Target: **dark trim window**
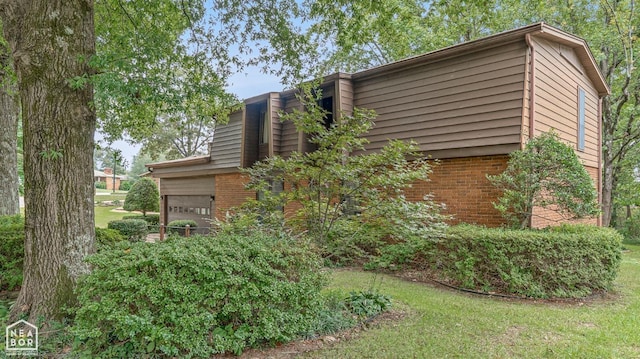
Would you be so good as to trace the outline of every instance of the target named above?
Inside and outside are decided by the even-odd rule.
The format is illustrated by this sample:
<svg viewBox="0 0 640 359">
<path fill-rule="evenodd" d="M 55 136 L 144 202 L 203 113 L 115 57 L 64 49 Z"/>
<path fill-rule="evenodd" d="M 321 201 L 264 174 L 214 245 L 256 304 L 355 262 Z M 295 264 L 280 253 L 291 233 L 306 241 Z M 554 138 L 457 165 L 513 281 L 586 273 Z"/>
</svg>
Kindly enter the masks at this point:
<svg viewBox="0 0 640 359">
<path fill-rule="evenodd" d="M 583 151 L 585 148 L 585 92 L 582 88 L 578 88 L 578 137 L 577 146 L 578 150 Z"/>
<path fill-rule="evenodd" d="M 327 97 L 320 100 L 319 101 L 319 106 L 325 111 L 324 122 L 325 128 L 329 129 L 333 123 L 334 122 L 333 109 L 333 97 Z"/>
<path fill-rule="evenodd" d="M 268 127 L 266 112 L 264 111 L 260 111 L 259 116 L 259 144 L 265 144 L 269 143 L 269 125 Z"/>
</svg>

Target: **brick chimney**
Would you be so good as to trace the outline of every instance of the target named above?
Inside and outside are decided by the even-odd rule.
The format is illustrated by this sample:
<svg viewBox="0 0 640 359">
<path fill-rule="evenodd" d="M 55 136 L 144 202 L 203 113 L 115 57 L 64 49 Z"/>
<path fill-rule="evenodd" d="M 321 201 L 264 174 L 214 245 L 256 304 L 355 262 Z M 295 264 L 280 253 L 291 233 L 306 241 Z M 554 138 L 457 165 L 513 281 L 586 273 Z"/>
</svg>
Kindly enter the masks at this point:
<svg viewBox="0 0 640 359">
<path fill-rule="evenodd" d="M 113 172 L 112 168 L 104 168 L 103 172 L 108 175 L 114 174 L 113 173 Z"/>
</svg>

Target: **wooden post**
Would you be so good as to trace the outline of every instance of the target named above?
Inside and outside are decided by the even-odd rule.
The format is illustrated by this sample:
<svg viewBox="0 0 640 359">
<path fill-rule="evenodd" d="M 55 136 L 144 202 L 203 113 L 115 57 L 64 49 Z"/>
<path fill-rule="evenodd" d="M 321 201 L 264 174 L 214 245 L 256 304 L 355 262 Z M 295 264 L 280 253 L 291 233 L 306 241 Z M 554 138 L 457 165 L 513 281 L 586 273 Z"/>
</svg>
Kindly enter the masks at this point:
<svg viewBox="0 0 640 359">
<path fill-rule="evenodd" d="M 160 223 L 159 232 L 159 241 L 163 241 L 164 239 L 165 227 L 163 223 Z"/>
<path fill-rule="evenodd" d="M 190 225 L 187 224 L 185 227 L 185 235 L 186 237 L 190 237 Z"/>
</svg>

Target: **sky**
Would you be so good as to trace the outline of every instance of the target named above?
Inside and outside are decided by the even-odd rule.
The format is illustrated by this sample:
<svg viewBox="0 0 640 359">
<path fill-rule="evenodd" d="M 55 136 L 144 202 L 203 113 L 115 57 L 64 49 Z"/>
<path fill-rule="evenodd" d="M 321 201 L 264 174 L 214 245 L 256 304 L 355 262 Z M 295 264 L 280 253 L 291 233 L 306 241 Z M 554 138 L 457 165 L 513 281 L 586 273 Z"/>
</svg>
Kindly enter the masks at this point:
<svg viewBox="0 0 640 359">
<path fill-rule="evenodd" d="M 259 67 L 248 67 L 241 73 L 237 73 L 229 78 L 227 90 L 235 95 L 240 99 L 244 99 L 259 95 L 267 92 L 276 91 L 280 91 L 284 88 L 278 77 L 271 75 L 265 74 L 260 71 Z M 132 164 L 133 158 L 140 151 L 141 146 L 136 144 L 131 144 L 125 141 L 120 140 L 114 142 L 110 147 L 121 150 L 129 166 Z M 102 137 L 98 134 L 96 134 L 96 141 Z"/>
</svg>

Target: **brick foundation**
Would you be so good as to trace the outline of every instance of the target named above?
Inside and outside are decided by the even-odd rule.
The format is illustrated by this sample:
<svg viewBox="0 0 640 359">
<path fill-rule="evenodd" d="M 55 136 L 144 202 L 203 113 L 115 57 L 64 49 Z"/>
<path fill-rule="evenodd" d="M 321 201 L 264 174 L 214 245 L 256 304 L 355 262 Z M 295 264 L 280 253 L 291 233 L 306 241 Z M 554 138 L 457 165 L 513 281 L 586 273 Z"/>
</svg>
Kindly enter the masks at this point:
<svg viewBox="0 0 640 359">
<path fill-rule="evenodd" d="M 462 222 L 478 224 L 495 227 L 505 223 L 498 211 L 493 208 L 492 202 L 495 202 L 501 192 L 494 188 L 486 178 L 486 174 L 496 175 L 502 172 L 506 167 L 508 156 L 484 156 L 482 157 L 473 157 L 446 159 L 440 160 L 439 164 L 433 165 L 433 171 L 428 182 L 421 181 L 414 183 L 412 188 L 406 191 L 407 198 L 413 201 L 421 200 L 426 193 L 433 193 L 435 202 L 446 204 L 445 214 L 452 215 L 453 219 L 449 222 L 453 224 Z"/>
</svg>

